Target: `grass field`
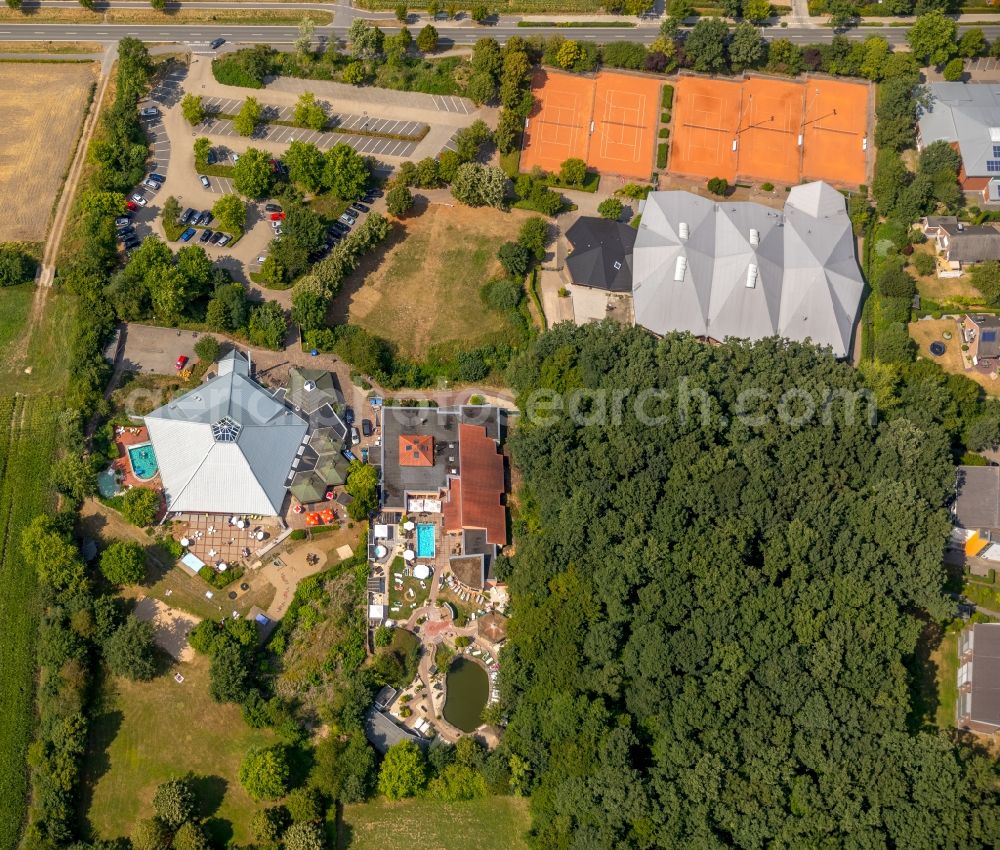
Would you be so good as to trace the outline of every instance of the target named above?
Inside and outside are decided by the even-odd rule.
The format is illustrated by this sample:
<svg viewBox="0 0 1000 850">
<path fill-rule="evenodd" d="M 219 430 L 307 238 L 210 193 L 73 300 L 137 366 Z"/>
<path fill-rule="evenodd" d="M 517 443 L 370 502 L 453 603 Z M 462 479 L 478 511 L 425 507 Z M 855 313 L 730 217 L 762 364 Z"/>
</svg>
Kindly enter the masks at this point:
<svg viewBox="0 0 1000 850">
<path fill-rule="evenodd" d="M 954 620 L 946 629 L 939 645 L 932 654 L 931 659 L 936 670 L 937 699 L 935 719 L 936 726 L 940 729 L 949 729 L 954 727 L 958 694 L 957 677 L 958 658 L 957 643 L 959 634 L 965 624 L 960 620 Z"/>
<path fill-rule="evenodd" d="M 104 49 L 103 45 L 95 42 L 66 42 L 44 41 L 23 41 L 19 42 L 3 42 L 3 53 L 34 53 L 57 54 L 93 53 L 101 53 Z"/>
<path fill-rule="evenodd" d="M 1 63 L 0 68 L 0 113 L 5 116 L 0 128 L 0 148 L 4 153 L 0 166 L 0 200 L 5 210 L 0 222 L 0 241 L 24 241 L 39 242 L 44 240 L 55 199 L 63 182 L 95 77 L 92 64 L 59 64 Z"/>
<path fill-rule="evenodd" d="M 45 308 L 35 325 L 29 329 L 27 322 L 35 286 L 29 285 L 0 288 L 0 391 L 28 393 L 62 388 L 67 375 L 65 352 L 66 340 L 70 338 L 75 315 L 76 303 L 74 296 L 52 289 L 47 295 Z"/>
<path fill-rule="evenodd" d="M 253 746 L 266 746 L 275 740 L 271 730 L 252 730 L 243 723 L 238 706 L 216 704 L 208 693 L 208 659 L 201 656 L 175 667 L 186 679 L 181 685 L 173 680 L 174 669 L 150 682 L 138 683 L 119 678 L 106 682 L 93 721 L 92 747 L 85 766 L 84 809 L 94 838 L 110 838 L 127 835 L 136 819 L 152 815 L 151 800 L 158 783 L 192 771 L 213 845 L 223 848 L 230 838 L 241 844 L 250 842 L 248 823 L 257 806 L 238 784 L 238 768 L 246 751 Z"/>
<path fill-rule="evenodd" d="M 2 396 L 0 400 L 0 590 L 0 620 L 3 624 L 3 639 L 0 643 L 0 818 L 0 850 L 13 850 L 19 840 L 27 791 L 26 752 L 34 722 L 33 704 L 37 629 L 37 584 L 34 572 L 25 566 L 20 554 L 20 531 L 38 514 L 51 508 L 52 504 L 46 471 L 52 462 L 58 430 L 56 420 L 62 407 L 56 398 L 47 396 L 25 397 Z"/>
<path fill-rule="evenodd" d="M 395 341 L 403 355 L 420 358 L 434 345 L 456 340 L 470 347 L 513 334 L 505 316 L 485 309 L 479 295 L 482 284 L 502 271 L 495 253 L 503 242 L 516 239 L 521 223 L 530 215 L 520 212 L 504 213 L 494 209 L 432 204 L 396 225 L 399 231 L 405 230 L 405 238 L 397 231 L 384 255 L 377 251 L 376 259 L 363 261 L 361 269 L 346 284 L 332 307 L 335 320 L 360 325 L 374 334 Z"/>
<path fill-rule="evenodd" d="M 528 845 L 523 837 L 529 827 L 528 800 L 524 798 L 500 797 L 460 803 L 445 803 L 431 800 L 415 799 L 393 802 L 381 798 L 366 804 L 348 805 L 344 809 L 337 850 L 383 850 L 387 847 L 409 846 L 428 850 L 527 850 Z"/>
</svg>

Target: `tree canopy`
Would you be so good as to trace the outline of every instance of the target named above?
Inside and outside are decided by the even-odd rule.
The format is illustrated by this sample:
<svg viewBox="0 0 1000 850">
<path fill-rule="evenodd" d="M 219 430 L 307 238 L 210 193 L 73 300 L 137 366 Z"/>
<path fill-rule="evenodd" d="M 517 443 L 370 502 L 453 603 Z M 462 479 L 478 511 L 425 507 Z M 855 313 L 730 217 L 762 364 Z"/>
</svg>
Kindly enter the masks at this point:
<svg viewBox="0 0 1000 850">
<path fill-rule="evenodd" d="M 874 417 L 858 372 L 809 346 L 772 340 L 707 347 L 682 334 L 659 340 L 606 323 L 579 328 L 564 324 L 540 337 L 510 370 L 523 418 L 510 444 L 525 487 L 510 585 L 515 611 L 500 677 L 510 720 L 505 736 L 515 788 L 530 774 L 534 847 L 982 847 L 1000 831 L 996 765 L 946 737 L 913 728 L 907 664 L 927 617 L 945 617 L 952 609 L 943 592 L 942 552 L 950 527 L 944 505 L 955 480 L 947 437 L 925 402 L 902 402 L 887 422 Z M 579 389 L 579 416 L 540 416 L 539 393 L 570 395 Z"/>
</svg>

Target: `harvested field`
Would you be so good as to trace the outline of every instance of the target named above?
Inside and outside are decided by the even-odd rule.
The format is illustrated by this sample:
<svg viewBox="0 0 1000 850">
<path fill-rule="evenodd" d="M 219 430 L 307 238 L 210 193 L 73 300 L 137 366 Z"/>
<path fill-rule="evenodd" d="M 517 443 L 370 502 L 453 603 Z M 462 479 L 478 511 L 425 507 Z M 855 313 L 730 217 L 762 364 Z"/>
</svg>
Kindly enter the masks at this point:
<svg viewBox="0 0 1000 850">
<path fill-rule="evenodd" d="M 6 212 L 0 221 L 0 241 L 44 242 L 54 202 L 61 188 L 78 135 L 90 89 L 95 80 L 94 66 L 87 64 L 54 64 L 2 63 L 0 67 L 0 112 L 4 117 L 0 131 L 0 199 Z"/>
<path fill-rule="evenodd" d="M 379 251 L 373 261 L 364 262 L 336 299 L 332 309 L 335 321 L 360 325 L 373 334 L 395 341 L 401 354 L 420 359 L 433 345 L 455 341 L 467 347 L 510 338 L 514 332 L 505 316 L 483 306 L 479 291 L 486 281 L 502 272 L 495 253 L 502 243 L 516 239 L 520 225 L 531 215 L 516 210 L 506 214 L 495 209 L 433 204 L 396 225 L 397 231 L 384 255 Z M 369 262 L 378 262 L 372 271 Z"/>
<path fill-rule="evenodd" d="M 323 11 L 310 11 L 307 15 L 295 10 L 241 9 L 208 9 L 186 8 L 168 12 L 159 12 L 152 9 L 110 8 L 102 12 L 91 12 L 83 8 L 43 8 L 28 15 L 0 6 L 0 22 L 11 23 L 103 23 L 108 24 L 141 23 L 166 25 L 192 23 L 235 23 L 251 25 L 296 25 L 305 17 L 309 17 L 319 26 L 329 25 L 333 18 L 331 13 Z"/>
<path fill-rule="evenodd" d="M 3 43 L 2 53 L 41 53 L 57 55 L 66 54 L 91 53 L 103 53 L 104 46 L 96 42 L 29 41 L 12 41 Z"/>
</svg>

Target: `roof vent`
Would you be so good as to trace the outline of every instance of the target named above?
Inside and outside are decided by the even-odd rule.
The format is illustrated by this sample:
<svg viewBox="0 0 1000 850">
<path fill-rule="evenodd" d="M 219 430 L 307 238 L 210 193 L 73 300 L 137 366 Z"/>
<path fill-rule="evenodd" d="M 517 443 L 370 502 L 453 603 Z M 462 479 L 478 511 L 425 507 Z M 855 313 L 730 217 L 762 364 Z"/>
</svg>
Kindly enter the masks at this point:
<svg viewBox="0 0 1000 850">
<path fill-rule="evenodd" d="M 679 256 L 676 261 L 674 279 L 677 282 L 683 281 L 685 276 L 686 268 L 686 258 L 683 256 Z"/>
<path fill-rule="evenodd" d="M 1000 127 L 990 127 L 989 132 L 990 138 L 992 142 L 1000 142 Z"/>
<path fill-rule="evenodd" d="M 679 237 L 685 240 L 689 238 L 689 226 L 687 222 L 680 222 L 679 227 Z"/>
<path fill-rule="evenodd" d="M 619 270 L 623 267 L 621 261 L 616 260 L 613 264 L 613 266 L 615 270 Z"/>
<path fill-rule="evenodd" d="M 746 288 L 755 288 L 758 272 L 757 265 L 750 263 L 747 271 Z"/>
<path fill-rule="evenodd" d="M 304 382 L 303 389 L 307 392 L 313 392 L 316 388 L 316 382 L 312 380 L 308 380 Z"/>
<path fill-rule="evenodd" d="M 750 245 L 755 246 L 759 245 L 759 231 L 755 228 L 751 228 L 749 232 L 749 239 Z"/>
</svg>

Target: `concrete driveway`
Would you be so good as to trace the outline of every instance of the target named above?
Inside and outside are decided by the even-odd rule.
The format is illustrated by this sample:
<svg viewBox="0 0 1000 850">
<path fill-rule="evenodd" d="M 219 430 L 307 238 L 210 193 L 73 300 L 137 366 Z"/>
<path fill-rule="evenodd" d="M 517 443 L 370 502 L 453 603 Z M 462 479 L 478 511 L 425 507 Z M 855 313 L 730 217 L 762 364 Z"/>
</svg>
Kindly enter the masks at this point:
<svg viewBox="0 0 1000 850">
<path fill-rule="evenodd" d="M 159 374 L 172 374 L 176 372 L 175 365 L 179 356 L 185 355 L 192 364 L 197 360 L 194 350 L 194 345 L 203 334 L 196 332 L 145 325 L 132 324 L 127 327 L 122 365 L 125 371 Z M 225 342 L 225 337 L 217 336 L 220 342 Z"/>
</svg>

